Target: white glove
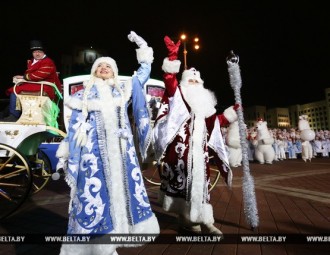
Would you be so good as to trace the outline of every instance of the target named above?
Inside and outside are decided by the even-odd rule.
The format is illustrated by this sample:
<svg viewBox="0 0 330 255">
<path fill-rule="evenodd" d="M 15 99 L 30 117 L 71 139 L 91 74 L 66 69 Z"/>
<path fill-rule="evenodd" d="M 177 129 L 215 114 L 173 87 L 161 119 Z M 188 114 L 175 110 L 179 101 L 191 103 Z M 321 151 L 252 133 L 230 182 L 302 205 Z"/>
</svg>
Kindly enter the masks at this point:
<svg viewBox="0 0 330 255">
<path fill-rule="evenodd" d="M 128 33 L 128 38 L 131 42 L 135 42 L 137 44 L 139 48 L 146 48 L 148 46 L 146 41 L 141 37 L 137 35 L 134 31 L 131 31 L 129 35 Z"/>
</svg>

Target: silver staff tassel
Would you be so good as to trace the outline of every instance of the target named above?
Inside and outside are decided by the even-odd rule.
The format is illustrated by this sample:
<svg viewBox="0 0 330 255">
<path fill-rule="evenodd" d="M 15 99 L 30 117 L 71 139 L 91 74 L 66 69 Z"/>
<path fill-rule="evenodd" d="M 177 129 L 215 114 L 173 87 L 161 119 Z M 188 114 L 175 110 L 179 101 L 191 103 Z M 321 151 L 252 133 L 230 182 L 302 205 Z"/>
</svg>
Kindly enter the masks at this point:
<svg viewBox="0 0 330 255">
<path fill-rule="evenodd" d="M 238 117 L 239 131 L 240 137 L 240 141 L 242 152 L 243 178 L 243 184 L 242 182 L 243 189 L 244 211 L 246 220 L 250 225 L 252 229 L 258 227 L 259 221 L 258 212 L 256 202 L 254 183 L 254 179 L 250 174 L 248 154 L 248 147 L 246 135 L 246 127 L 243 114 L 242 107 L 242 103 L 240 90 L 242 85 L 242 83 L 239 65 L 239 58 L 232 50 L 230 53 L 226 60 L 227 60 L 228 69 L 230 81 L 231 86 L 234 91 L 235 98 L 235 102 L 241 106 L 237 111 Z"/>
</svg>

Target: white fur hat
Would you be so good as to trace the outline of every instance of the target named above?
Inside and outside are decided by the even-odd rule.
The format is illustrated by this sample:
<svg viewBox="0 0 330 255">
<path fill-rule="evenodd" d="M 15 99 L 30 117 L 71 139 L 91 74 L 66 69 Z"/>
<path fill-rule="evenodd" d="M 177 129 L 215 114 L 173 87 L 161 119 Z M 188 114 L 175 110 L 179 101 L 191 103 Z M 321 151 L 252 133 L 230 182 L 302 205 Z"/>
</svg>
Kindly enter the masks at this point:
<svg viewBox="0 0 330 255">
<path fill-rule="evenodd" d="M 95 72 L 97 68 L 100 63 L 106 63 L 110 65 L 113 71 L 114 77 L 113 79 L 115 86 L 118 82 L 118 68 L 116 63 L 115 60 L 109 57 L 101 57 L 97 59 L 96 59 L 93 64 L 91 70 L 91 78 L 88 80 L 84 82 L 85 90 L 84 89 L 83 100 L 82 113 L 85 119 L 86 122 L 88 114 L 87 105 L 87 98 L 91 88 L 95 82 L 96 76 Z M 81 146 L 85 145 L 87 141 L 87 137 L 86 130 L 83 123 L 78 129 L 74 137 L 76 140 L 78 145 Z"/>
<path fill-rule="evenodd" d="M 181 79 L 181 81 L 188 82 L 189 79 L 193 79 L 198 81 L 199 83 L 203 83 L 203 81 L 200 76 L 200 72 L 198 71 L 194 68 L 190 68 L 190 69 L 183 71 Z"/>
<path fill-rule="evenodd" d="M 91 75 L 95 76 L 95 72 L 97 68 L 100 63 L 106 63 L 110 65 L 111 66 L 114 73 L 114 77 L 115 79 L 118 78 L 118 68 L 115 60 L 109 57 L 101 57 L 97 59 L 96 59 L 91 69 Z"/>
</svg>

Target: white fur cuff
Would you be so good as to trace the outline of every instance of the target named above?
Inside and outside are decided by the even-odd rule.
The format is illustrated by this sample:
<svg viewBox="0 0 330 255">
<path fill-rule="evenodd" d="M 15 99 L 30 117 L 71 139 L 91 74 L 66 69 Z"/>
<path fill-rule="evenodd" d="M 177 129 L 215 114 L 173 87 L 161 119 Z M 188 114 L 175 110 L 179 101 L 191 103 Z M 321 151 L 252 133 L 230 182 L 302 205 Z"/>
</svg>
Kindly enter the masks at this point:
<svg viewBox="0 0 330 255">
<path fill-rule="evenodd" d="M 180 69 L 181 61 L 179 60 L 175 60 L 171 61 L 166 57 L 163 61 L 162 70 L 167 73 L 178 73 Z"/>
<path fill-rule="evenodd" d="M 140 48 L 136 49 L 138 63 L 144 62 L 149 64 L 153 63 L 154 58 L 153 55 L 153 48 L 149 47 L 143 47 L 145 48 Z"/>
<path fill-rule="evenodd" d="M 59 158 L 65 158 L 65 159 L 69 157 L 69 143 L 64 140 L 63 139 L 59 146 L 56 152 L 56 157 Z"/>
<path fill-rule="evenodd" d="M 232 108 L 234 107 L 233 106 L 229 107 L 224 111 L 224 115 L 228 121 L 230 123 L 231 123 L 237 120 L 238 118 L 236 111 Z"/>
</svg>

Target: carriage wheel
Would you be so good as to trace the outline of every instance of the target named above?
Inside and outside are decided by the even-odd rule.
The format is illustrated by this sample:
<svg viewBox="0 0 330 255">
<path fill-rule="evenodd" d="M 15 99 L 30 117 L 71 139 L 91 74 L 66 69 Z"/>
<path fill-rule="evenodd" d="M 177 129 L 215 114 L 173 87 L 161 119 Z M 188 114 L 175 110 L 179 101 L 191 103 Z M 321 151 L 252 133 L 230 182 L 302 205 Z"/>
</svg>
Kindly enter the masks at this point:
<svg viewBox="0 0 330 255">
<path fill-rule="evenodd" d="M 42 150 L 38 149 L 34 159 L 30 160 L 31 170 L 33 176 L 32 189 L 32 194 L 35 194 L 45 187 L 45 186 L 48 182 L 51 176 L 52 168 L 51 170 L 51 165 L 50 161 L 48 157 Z"/>
<path fill-rule="evenodd" d="M 50 179 L 52 174 L 52 168 L 50 160 L 47 155 L 48 154 L 44 153 L 41 149 L 38 149 L 36 154 L 34 158 L 30 159 L 30 163 L 32 166 L 33 179 L 32 188 L 32 195 L 35 194 L 44 188 Z M 66 135 L 67 134 L 59 129 L 49 126 L 47 126 L 46 129 L 49 132 L 56 135 L 52 137 L 52 142 L 58 142 L 62 140 Z"/>
<path fill-rule="evenodd" d="M 210 168 L 210 186 L 209 191 L 210 193 L 217 184 L 221 176 L 220 172 L 219 170 L 214 168 Z"/>
<path fill-rule="evenodd" d="M 159 165 L 159 166 L 154 162 L 150 163 L 145 163 L 142 165 L 143 171 L 143 178 L 148 182 L 154 185 L 160 186 L 161 185 L 160 174 L 162 169 L 162 165 Z"/>
<path fill-rule="evenodd" d="M 160 186 L 161 185 L 161 181 L 160 178 L 163 166 L 162 164 L 160 165 L 155 165 L 155 164 L 152 166 L 143 167 L 143 178 L 148 182 L 154 185 Z M 209 192 L 210 192 L 214 189 L 218 182 L 221 176 L 220 172 L 219 170 L 214 168 L 210 168 L 210 185 Z"/>
<path fill-rule="evenodd" d="M 0 219 L 7 217 L 18 209 L 28 196 L 30 192 L 32 182 L 32 178 L 28 162 L 23 155 L 20 154 L 17 150 L 10 146 L 4 144 L 0 144 Z"/>
</svg>

